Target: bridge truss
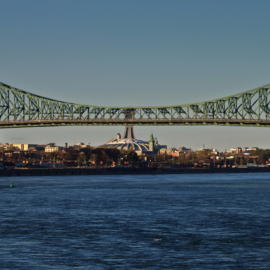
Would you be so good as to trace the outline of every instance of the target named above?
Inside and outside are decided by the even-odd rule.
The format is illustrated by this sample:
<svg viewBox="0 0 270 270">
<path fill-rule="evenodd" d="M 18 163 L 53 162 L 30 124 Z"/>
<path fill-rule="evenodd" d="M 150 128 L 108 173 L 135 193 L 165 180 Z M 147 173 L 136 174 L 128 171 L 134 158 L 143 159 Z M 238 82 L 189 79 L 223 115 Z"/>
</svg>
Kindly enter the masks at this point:
<svg viewBox="0 0 270 270">
<path fill-rule="evenodd" d="M 165 106 L 125 107 L 112 107 L 104 106 L 84 105 L 60 101 L 36 95 L 10 86 L 0 82 L 0 128 L 34 127 L 35 126 L 58 126 L 81 125 L 220 125 L 253 126 L 270 126 L 270 84 L 265 85 L 251 90 L 230 96 L 203 102 L 181 105 Z"/>
</svg>

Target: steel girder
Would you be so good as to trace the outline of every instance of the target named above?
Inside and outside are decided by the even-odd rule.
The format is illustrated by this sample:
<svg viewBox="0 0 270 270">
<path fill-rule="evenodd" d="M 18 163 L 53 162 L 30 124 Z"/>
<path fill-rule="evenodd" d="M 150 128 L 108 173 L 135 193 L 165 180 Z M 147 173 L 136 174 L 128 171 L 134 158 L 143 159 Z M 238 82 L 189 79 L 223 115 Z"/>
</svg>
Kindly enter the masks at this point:
<svg viewBox="0 0 270 270">
<path fill-rule="evenodd" d="M 270 84 L 266 85 L 244 92 L 235 95 L 198 103 L 170 106 L 123 107 L 112 107 L 104 106 L 84 105 L 60 101 L 40 96 L 15 88 L 0 82 L 0 128 L 15 127 L 49 126 L 72 125 L 231 125 L 264 126 L 270 126 Z"/>
</svg>

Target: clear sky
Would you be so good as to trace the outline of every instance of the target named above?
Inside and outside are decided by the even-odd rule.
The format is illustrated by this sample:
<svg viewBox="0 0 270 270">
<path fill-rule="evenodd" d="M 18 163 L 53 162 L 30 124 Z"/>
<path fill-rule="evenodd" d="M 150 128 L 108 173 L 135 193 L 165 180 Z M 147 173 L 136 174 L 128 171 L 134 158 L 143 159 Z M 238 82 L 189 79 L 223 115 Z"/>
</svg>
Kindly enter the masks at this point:
<svg viewBox="0 0 270 270">
<path fill-rule="evenodd" d="M 270 15 L 270 1 L 266 0 L 166 0 L 23 0 L 0 0 L 0 81 L 43 96 L 80 103 L 102 105 L 172 105 L 200 101 L 232 94 L 259 86 L 270 82 Z M 223 149 L 235 146 L 253 146 L 270 147 L 270 128 L 216 127 L 139 127 L 135 129 L 135 136 L 146 140 L 153 131 L 161 143 L 176 146 L 184 145 L 195 148 L 205 146 Z M 60 144 L 82 142 L 98 145 L 114 137 L 124 127 L 58 127 L 56 128 L 36 128 L 0 130 L 0 142 L 37 143 L 55 142 Z"/>
</svg>

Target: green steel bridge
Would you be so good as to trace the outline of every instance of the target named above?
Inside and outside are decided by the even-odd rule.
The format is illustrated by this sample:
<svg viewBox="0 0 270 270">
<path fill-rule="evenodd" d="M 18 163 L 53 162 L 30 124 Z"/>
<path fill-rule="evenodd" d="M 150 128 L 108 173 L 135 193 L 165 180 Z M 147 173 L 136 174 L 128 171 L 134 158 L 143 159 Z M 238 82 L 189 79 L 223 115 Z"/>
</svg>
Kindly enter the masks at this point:
<svg viewBox="0 0 270 270">
<path fill-rule="evenodd" d="M 120 107 L 116 107 L 85 105 L 61 101 L 40 96 L 15 88 L 0 82 L 0 128 L 37 127 L 53 126 L 88 125 L 215 125 L 238 126 L 258 126 L 256 127 L 270 126 L 270 84 L 265 85 L 242 93 L 198 103 L 169 106 Z"/>
</svg>

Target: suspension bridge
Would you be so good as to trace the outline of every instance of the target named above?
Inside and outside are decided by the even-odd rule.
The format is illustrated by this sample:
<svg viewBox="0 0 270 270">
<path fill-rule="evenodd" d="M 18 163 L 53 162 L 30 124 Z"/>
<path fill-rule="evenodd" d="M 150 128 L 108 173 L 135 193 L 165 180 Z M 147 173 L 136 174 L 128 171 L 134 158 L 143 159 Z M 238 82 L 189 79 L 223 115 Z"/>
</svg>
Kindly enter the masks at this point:
<svg viewBox="0 0 270 270">
<path fill-rule="evenodd" d="M 270 84 L 264 85 L 260 87 L 233 95 L 202 102 L 188 104 L 168 106 L 119 107 L 87 105 L 61 101 L 37 95 L 11 86 L 0 82 L 0 128 L 39 127 L 53 126 L 100 125 L 185 125 L 208 125 L 243 126 L 254 126 L 259 127 L 270 126 Z"/>
</svg>

